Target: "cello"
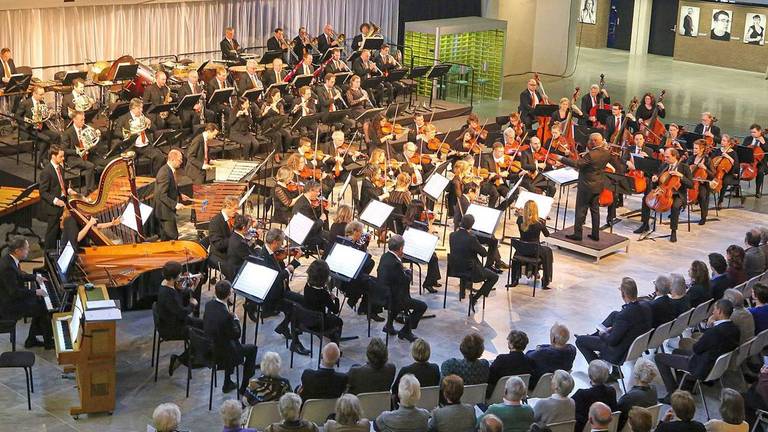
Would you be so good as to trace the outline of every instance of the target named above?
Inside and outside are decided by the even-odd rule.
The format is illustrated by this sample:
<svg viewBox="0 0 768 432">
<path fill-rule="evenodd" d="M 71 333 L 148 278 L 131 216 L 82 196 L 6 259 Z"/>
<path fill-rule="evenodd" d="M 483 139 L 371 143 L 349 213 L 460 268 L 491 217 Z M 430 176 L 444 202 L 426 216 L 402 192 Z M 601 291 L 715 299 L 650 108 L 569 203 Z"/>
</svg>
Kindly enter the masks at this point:
<svg viewBox="0 0 768 432">
<path fill-rule="evenodd" d="M 670 171 L 666 171 L 660 175 L 658 180 L 659 186 L 652 190 L 645 198 L 645 202 L 648 207 L 658 212 L 664 212 L 669 211 L 672 207 L 674 199 L 674 194 L 682 185 L 680 177 L 672 175 Z"/>
<path fill-rule="evenodd" d="M 641 121 L 640 128 L 647 142 L 654 145 L 659 145 L 663 136 L 667 133 L 666 129 L 663 123 L 659 120 L 658 115 L 659 110 L 658 103 L 662 103 L 666 91 L 662 90 L 654 107 L 652 114 L 647 123 Z"/>
<path fill-rule="evenodd" d="M 741 179 L 743 180 L 750 181 L 755 179 L 758 171 L 757 165 L 762 161 L 765 156 L 765 153 L 761 147 L 760 142 L 753 138 L 753 144 L 749 146 L 753 151 L 753 161 L 750 163 L 740 163 Z"/>
<path fill-rule="evenodd" d="M 596 119 L 593 123 L 593 128 L 604 128 L 605 126 L 598 120 L 597 115 L 599 110 L 604 110 L 608 108 L 605 104 L 603 91 L 605 87 L 605 74 L 600 74 L 599 89 L 597 99 L 598 100 L 597 105 L 593 106 L 588 113 L 588 117 L 593 117 Z"/>
</svg>

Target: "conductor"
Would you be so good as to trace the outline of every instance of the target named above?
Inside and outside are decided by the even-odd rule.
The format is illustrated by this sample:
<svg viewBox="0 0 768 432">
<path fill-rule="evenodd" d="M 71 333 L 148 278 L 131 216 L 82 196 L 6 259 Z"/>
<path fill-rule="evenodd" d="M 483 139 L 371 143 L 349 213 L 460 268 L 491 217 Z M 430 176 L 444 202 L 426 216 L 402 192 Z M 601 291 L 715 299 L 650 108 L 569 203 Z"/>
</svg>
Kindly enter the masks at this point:
<svg viewBox="0 0 768 432">
<path fill-rule="evenodd" d="M 574 233 L 565 237 L 575 241 L 582 241 L 582 228 L 586 219 L 587 209 L 591 215 L 591 233 L 588 238 L 599 242 L 599 226 L 600 222 L 599 203 L 599 195 L 604 187 L 605 179 L 605 168 L 611 159 L 611 153 L 606 149 L 603 136 L 598 133 L 592 133 L 589 138 L 589 145 L 591 149 L 582 159 L 574 160 L 558 156 L 563 164 L 573 167 L 579 171 L 574 228 Z"/>
</svg>

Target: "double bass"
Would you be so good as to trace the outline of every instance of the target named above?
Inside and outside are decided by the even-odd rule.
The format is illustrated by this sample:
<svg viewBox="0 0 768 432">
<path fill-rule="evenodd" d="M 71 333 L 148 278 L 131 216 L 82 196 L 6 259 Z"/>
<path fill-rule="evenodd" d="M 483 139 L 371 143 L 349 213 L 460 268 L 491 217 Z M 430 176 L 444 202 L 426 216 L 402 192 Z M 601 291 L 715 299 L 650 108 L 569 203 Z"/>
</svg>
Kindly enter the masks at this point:
<svg viewBox="0 0 768 432">
<path fill-rule="evenodd" d="M 658 103 L 662 103 L 666 91 L 662 90 L 655 105 L 651 116 L 647 122 L 640 122 L 640 129 L 644 136 L 646 141 L 647 142 L 654 145 L 659 145 L 663 137 L 667 132 L 663 123 L 659 120 L 658 115 L 659 110 Z"/>
<path fill-rule="evenodd" d="M 593 124 L 593 128 L 603 128 L 606 126 L 601 123 L 597 117 L 598 111 L 607 109 L 607 106 L 604 101 L 604 96 L 603 91 L 605 87 L 605 83 L 604 74 L 600 74 L 599 89 L 597 97 L 597 105 L 592 107 L 587 115 L 596 119 Z"/>
<path fill-rule="evenodd" d="M 611 147 L 616 148 L 622 148 L 625 144 L 631 140 L 631 133 L 627 129 L 627 125 L 629 118 L 626 113 L 619 129 L 616 130 L 610 138 L 611 143 Z M 638 105 L 638 101 L 637 97 L 633 97 L 632 101 L 630 103 L 627 113 L 630 113 L 636 111 Z M 619 140 L 623 141 L 619 144 Z"/>
<path fill-rule="evenodd" d="M 550 124 L 551 118 L 548 116 L 537 116 L 536 119 L 538 123 L 537 135 L 542 143 L 546 142 L 551 136 Z M 546 94 L 543 86 L 539 78 L 539 74 L 535 72 L 533 78 L 536 82 L 542 94 L 542 101 L 539 103 L 547 104 L 549 103 L 548 98 Z"/>
<path fill-rule="evenodd" d="M 576 160 L 579 158 L 579 154 L 577 150 L 575 138 L 575 132 L 573 124 L 573 106 L 575 106 L 581 88 L 577 86 L 572 96 L 572 105 L 566 118 L 562 130 L 562 136 L 565 138 L 569 152 L 573 159 Z"/>
</svg>

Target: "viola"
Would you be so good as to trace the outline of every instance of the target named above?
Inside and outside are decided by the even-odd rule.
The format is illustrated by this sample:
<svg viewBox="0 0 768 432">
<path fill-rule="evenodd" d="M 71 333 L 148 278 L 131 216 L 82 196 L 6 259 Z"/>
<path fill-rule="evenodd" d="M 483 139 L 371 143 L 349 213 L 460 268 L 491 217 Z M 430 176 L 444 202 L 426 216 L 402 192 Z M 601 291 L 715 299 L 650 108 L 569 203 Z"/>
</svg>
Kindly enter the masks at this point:
<svg viewBox="0 0 768 432">
<path fill-rule="evenodd" d="M 317 208 L 322 207 L 323 210 L 327 210 L 329 205 L 329 201 L 323 197 L 318 197 L 318 198 L 310 200 L 310 204 L 313 208 Z"/>
<path fill-rule="evenodd" d="M 319 161 L 325 159 L 326 156 L 321 149 L 316 151 L 309 151 L 304 153 L 305 159 L 310 160 L 314 160 L 312 159 Z"/>
<path fill-rule="evenodd" d="M 393 188 L 395 183 L 394 180 L 390 179 L 386 176 L 381 176 L 374 179 L 373 182 L 376 187 L 381 188 L 387 187 L 388 188 Z"/>
<path fill-rule="evenodd" d="M 450 145 L 445 144 L 445 141 L 440 139 L 436 137 L 432 137 L 427 143 L 427 148 L 432 151 L 436 153 L 440 153 L 445 154 L 449 153 L 451 150 Z M 447 138 L 447 133 L 446 136 Z"/>
<path fill-rule="evenodd" d="M 419 216 L 418 220 L 422 222 L 432 221 L 436 218 L 434 212 L 427 210 L 423 210 L 419 215 Z"/>
<path fill-rule="evenodd" d="M 407 130 L 402 125 L 395 123 L 385 121 L 381 126 L 381 131 L 386 135 L 392 134 L 399 135 L 403 134 Z"/>
<path fill-rule="evenodd" d="M 300 178 L 306 179 L 310 179 L 314 178 L 316 180 L 321 180 L 323 172 L 317 168 L 310 168 L 309 166 L 305 166 L 298 174 Z"/>
<path fill-rule="evenodd" d="M 521 168 L 521 162 L 514 160 L 513 156 L 504 155 L 502 162 L 496 164 L 498 167 L 505 170 L 509 170 L 514 173 L 520 172 Z"/>
<path fill-rule="evenodd" d="M 556 154 L 541 147 L 538 151 L 533 154 L 536 161 L 540 162 L 544 162 L 548 164 L 553 165 L 557 164 L 559 161 Z"/>
<path fill-rule="evenodd" d="M 432 163 L 432 159 L 431 155 L 425 154 L 414 153 L 409 159 L 410 164 L 422 164 L 424 165 Z"/>
<path fill-rule="evenodd" d="M 666 171 L 660 175 L 658 181 L 659 185 L 648 194 L 645 198 L 645 202 L 648 207 L 658 212 L 665 212 L 671 210 L 673 203 L 673 195 L 681 186 L 681 179 L 678 177 L 673 175 L 668 171 Z"/>
<path fill-rule="evenodd" d="M 274 257 L 279 261 L 283 261 L 289 257 L 295 258 L 300 256 L 301 248 L 299 247 L 288 247 L 286 248 L 284 247 L 279 249 L 274 252 Z"/>
</svg>

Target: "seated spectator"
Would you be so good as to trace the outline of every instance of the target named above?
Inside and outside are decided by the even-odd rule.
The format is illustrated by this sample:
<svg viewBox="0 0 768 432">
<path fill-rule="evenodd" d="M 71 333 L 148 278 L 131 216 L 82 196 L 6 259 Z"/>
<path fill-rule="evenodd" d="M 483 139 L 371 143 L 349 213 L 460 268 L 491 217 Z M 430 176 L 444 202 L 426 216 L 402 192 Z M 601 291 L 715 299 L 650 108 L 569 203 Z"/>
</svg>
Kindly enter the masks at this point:
<svg viewBox="0 0 768 432">
<path fill-rule="evenodd" d="M 433 387 L 439 385 L 441 376 L 438 364 L 428 362 L 431 355 L 431 348 L 428 342 L 423 339 L 419 338 L 411 344 L 411 356 L 414 362 L 400 369 L 392 385 L 392 393 L 396 396 L 399 386 L 399 382 L 402 377 L 407 374 L 413 374 L 423 387 Z"/>
<path fill-rule="evenodd" d="M 539 345 L 536 349 L 527 352 L 526 356 L 532 360 L 534 364 L 534 372 L 529 381 L 534 388 L 539 378 L 546 373 L 552 373 L 559 369 L 571 371 L 573 366 L 577 351 L 575 346 L 568 343 L 570 336 L 569 329 L 564 325 L 556 323 L 550 328 L 550 344 Z"/>
<path fill-rule="evenodd" d="M 727 273 L 732 284 L 736 286 L 746 281 L 747 277 L 744 267 L 745 253 L 744 249 L 737 245 L 730 245 L 726 250 Z"/>
<path fill-rule="evenodd" d="M 363 416 L 359 400 L 355 395 L 347 393 L 338 398 L 335 405 L 335 419 L 326 421 L 324 428 L 324 432 L 368 432 L 371 426 L 370 421 Z"/>
<path fill-rule="evenodd" d="M 153 412 L 152 416 L 153 422 L 153 426 L 157 432 L 173 432 L 177 430 L 181 420 L 181 413 L 179 407 L 173 403 L 164 403 L 157 406 Z"/>
<path fill-rule="evenodd" d="M 671 397 L 671 408 L 659 423 L 654 431 L 659 432 L 705 432 L 706 430 L 703 424 L 697 421 L 693 420 L 695 413 L 696 405 L 692 395 L 688 392 L 683 390 L 676 390 Z"/>
<path fill-rule="evenodd" d="M 414 375 L 406 374 L 400 380 L 398 387 L 399 407 L 395 410 L 382 412 L 375 421 L 375 430 L 382 432 L 397 432 L 401 431 L 426 432 L 428 429 L 428 423 L 430 415 L 429 411 L 416 407 L 421 395 L 420 389 L 421 385 Z"/>
<path fill-rule="evenodd" d="M 534 421 L 534 411 L 530 406 L 522 403 L 527 394 L 527 387 L 520 377 L 512 377 L 506 382 L 503 403 L 490 405 L 484 415 L 480 420 L 480 424 L 485 416 L 493 415 L 499 418 L 503 425 L 503 432 L 527 432 L 529 427 Z"/>
<path fill-rule="evenodd" d="M 260 364 L 261 375 L 257 378 L 251 380 L 243 396 L 244 401 L 248 405 L 254 405 L 261 402 L 272 401 L 277 401 L 282 395 L 291 391 L 290 381 L 280 375 L 281 369 L 281 359 L 279 354 L 270 351 L 265 353 Z"/>
<path fill-rule="evenodd" d="M 280 397 L 278 404 L 278 410 L 281 418 L 281 422 L 271 424 L 264 430 L 267 432 L 319 432 L 318 428 L 314 423 L 301 418 L 301 413 L 302 399 L 295 393 L 287 393 Z"/>
<path fill-rule="evenodd" d="M 549 424 L 574 420 L 575 418 L 575 402 L 569 396 L 574 387 L 574 380 L 569 373 L 563 370 L 556 370 L 553 375 L 551 385 L 552 395 L 548 398 L 540 400 L 534 405 L 534 422 L 542 424 Z"/>
<path fill-rule="evenodd" d="M 711 419 L 705 425 L 707 432 L 749 432 L 749 426 L 745 420 L 745 410 L 744 399 L 737 391 L 730 388 L 724 388 L 721 393 L 719 411 L 722 419 Z"/>
<path fill-rule="evenodd" d="M 654 282 L 655 294 L 656 297 L 652 300 L 650 302 L 653 320 L 653 327 L 658 327 L 658 326 L 673 320 L 679 315 L 675 310 L 675 306 L 672 300 L 669 296 L 671 292 L 671 282 L 668 276 L 662 275 L 658 275 Z"/>
<path fill-rule="evenodd" d="M 739 345 L 744 343 L 755 335 L 755 323 L 753 318 L 749 311 L 744 306 L 744 299 L 742 293 L 736 289 L 730 288 L 725 291 L 723 298 L 730 301 L 735 306 L 730 318 L 739 330 L 740 336 Z"/>
<path fill-rule="evenodd" d="M 332 342 L 324 346 L 322 352 L 321 364 L 319 370 L 307 369 L 303 371 L 301 378 L 301 384 L 297 392 L 304 400 L 315 399 L 334 399 L 339 397 L 347 389 L 348 377 L 346 373 L 338 372 L 334 369 L 340 356 L 339 346 Z"/>
<path fill-rule="evenodd" d="M 757 380 L 743 395 L 745 406 L 746 419 L 752 428 L 756 422 L 758 410 L 768 411 L 768 366 L 763 365 L 761 369 Z"/>
<path fill-rule="evenodd" d="M 628 415 L 628 423 L 631 429 L 631 432 L 650 432 L 653 428 L 653 417 L 650 411 L 644 408 L 638 407 L 637 406 L 631 408 Z"/>
<path fill-rule="evenodd" d="M 763 253 L 766 258 L 766 269 L 768 269 L 768 228 L 762 228 L 760 229 L 761 233 L 761 245 L 760 247 L 763 252 Z"/>
<path fill-rule="evenodd" d="M 474 432 L 476 423 L 475 411 L 474 406 L 460 402 L 464 391 L 464 387 L 463 380 L 458 375 L 450 375 L 443 378 L 442 385 L 442 392 L 446 403 L 444 406 L 433 409 L 431 415 L 429 422 L 429 430 L 432 432 Z"/>
<path fill-rule="evenodd" d="M 510 351 L 508 354 L 499 354 L 490 365 L 487 395 L 490 396 L 495 386 L 499 379 L 505 376 L 514 375 L 533 374 L 533 362 L 523 353 L 529 341 L 526 333 L 518 330 L 511 330 L 507 337 L 508 347 Z"/>
<path fill-rule="evenodd" d="M 641 407 L 646 408 L 656 405 L 658 396 L 655 388 L 651 385 L 653 381 L 658 375 L 658 370 L 655 364 L 651 361 L 644 358 L 639 358 L 634 366 L 633 373 L 633 380 L 634 384 L 632 388 L 619 398 L 618 403 L 618 410 L 622 412 L 619 421 L 618 430 L 622 430 L 627 420 L 631 408 L 636 407 Z"/>
<path fill-rule="evenodd" d="M 243 412 L 241 403 L 234 399 L 230 399 L 223 402 L 219 410 L 223 425 L 223 432 L 258 432 L 254 429 L 241 427 L 241 423 Z"/>
<path fill-rule="evenodd" d="M 670 274 L 670 281 L 671 285 L 670 290 L 670 298 L 674 307 L 675 313 L 678 316 L 691 309 L 691 305 L 690 300 L 687 294 L 687 286 L 684 277 L 676 273 Z"/>
<path fill-rule="evenodd" d="M 709 274 L 707 266 L 701 261 L 695 259 L 691 265 L 688 272 L 691 282 L 688 288 L 688 297 L 692 308 L 713 298 L 709 283 Z"/>
<path fill-rule="evenodd" d="M 494 415 L 488 414 L 483 416 L 479 422 L 478 432 L 503 432 L 503 425 L 500 419 Z"/>
<path fill-rule="evenodd" d="M 442 376 L 447 376 L 453 374 L 460 376 L 464 381 L 464 385 L 470 385 L 487 383 L 488 381 L 490 366 L 488 361 L 480 358 L 484 351 L 484 340 L 482 336 L 475 332 L 465 335 L 460 345 L 460 351 L 463 356 L 462 360 L 454 357 L 443 362 L 441 366 L 441 370 Z"/>
<path fill-rule="evenodd" d="M 390 389 L 396 373 L 396 368 L 393 364 L 388 362 L 388 351 L 383 340 L 375 336 L 369 343 L 366 351 L 367 363 L 361 366 L 352 366 L 348 372 L 349 385 L 348 392 L 354 394 L 385 391 Z"/>
<path fill-rule="evenodd" d="M 721 299 L 725 290 L 734 287 L 727 274 L 727 263 L 722 254 L 716 253 L 710 253 L 708 256 L 709 264 L 712 275 L 710 281 L 710 286 L 713 298 L 716 301 Z"/>
<path fill-rule="evenodd" d="M 590 426 L 591 431 L 608 431 L 612 418 L 612 411 L 607 405 L 601 402 L 595 402 L 589 407 L 588 414 L 588 423 Z M 577 431 L 581 431 L 583 429 L 574 429 Z"/>
<path fill-rule="evenodd" d="M 753 228 L 746 233 L 745 242 L 748 247 L 745 249 L 744 264 L 744 268 L 747 279 L 749 279 L 759 275 L 766 271 L 766 257 L 763 251 L 760 247 L 761 241 L 761 231 L 757 228 Z"/>
<path fill-rule="evenodd" d="M 715 305 L 710 321 L 712 325 L 704 331 L 702 337 L 692 346 L 692 352 L 678 349 L 671 354 L 659 353 L 655 354 L 655 361 L 667 389 L 667 396 L 659 401 L 669 404 L 671 392 L 678 388 L 678 382 L 673 370 L 689 372 L 694 378 L 705 379 L 719 356 L 736 348 L 740 339 L 738 327 L 730 320 L 733 309 L 733 305 L 729 300 L 721 299 Z"/>
<path fill-rule="evenodd" d="M 576 337 L 576 346 L 588 362 L 600 358 L 612 364 L 621 364 L 631 344 L 637 337 L 651 329 L 652 325 L 652 312 L 650 306 L 645 302 L 639 303 L 638 298 L 638 290 L 635 282 L 632 278 L 624 277 L 619 288 L 624 304 L 620 311 L 612 312 L 603 322 L 604 330 L 591 335 L 581 335 Z M 586 415 L 587 405 L 582 412 Z"/>
<path fill-rule="evenodd" d="M 606 383 L 609 377 L 610 371 L 610 365 L 601 360 L 592 360 L 589 364 L 588 371 L 591 387 L 587 389 L 580 389 L 576 391 L 572 397 L 575 403 L 575 418 L 576 420 L 575 431 L 581 431 L 589 420 L 590 408 L 595 402 L 601 402 L 609 407 L 610 412 L 618 410 L 616 395 L 616 390 Z"/>
<path fill-rule="evenodd" d="M 754 285 L 753 288 L 752 296 L 755 306 L 747 309 L 752 315 L 755 327 L 755 334 L 758 334 L 768 328 L 768 285 L 761 282 Z"/>
</svg>

